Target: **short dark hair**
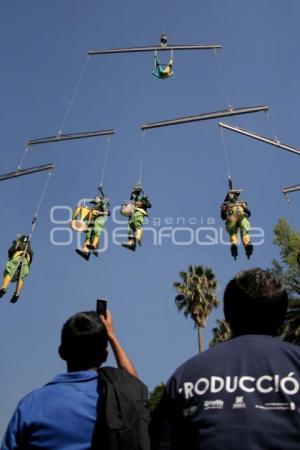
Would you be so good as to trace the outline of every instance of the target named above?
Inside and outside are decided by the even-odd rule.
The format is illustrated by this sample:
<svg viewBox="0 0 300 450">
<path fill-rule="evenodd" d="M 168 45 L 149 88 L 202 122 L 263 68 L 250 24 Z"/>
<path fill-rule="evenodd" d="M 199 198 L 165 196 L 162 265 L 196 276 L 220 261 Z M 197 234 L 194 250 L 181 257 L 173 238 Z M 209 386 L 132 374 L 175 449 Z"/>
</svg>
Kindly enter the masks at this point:
<svg viewBox="0 0 300 450">
<path fill-rule="evenodd" d="M 61 334 L 61 339 L 60 354 L 63 359 L 67 361 L 68 365 L 76 368 L 76 370 L 85 370 L 99 366 L 103 362 L 105 353 L 108 343 L 108 337 L 106 329 L 103 323 L 95 311 L 88 311 L 86 312 L 80 312 L 75 314 L 68 319 L 63 326 Z"/>
<path fill-rule="evenodd" d="M 288 298 L 287 293 L 279 279 L 273 276 L 273 274 L 269 271 L 256 268 L 239 272 L 228 284 L 224 293 L 224 314 L 226 319 L 235 335 L 250 334 L 263 334 L 276 335 L 285 318 L 288 302 Z"/>
</svg>

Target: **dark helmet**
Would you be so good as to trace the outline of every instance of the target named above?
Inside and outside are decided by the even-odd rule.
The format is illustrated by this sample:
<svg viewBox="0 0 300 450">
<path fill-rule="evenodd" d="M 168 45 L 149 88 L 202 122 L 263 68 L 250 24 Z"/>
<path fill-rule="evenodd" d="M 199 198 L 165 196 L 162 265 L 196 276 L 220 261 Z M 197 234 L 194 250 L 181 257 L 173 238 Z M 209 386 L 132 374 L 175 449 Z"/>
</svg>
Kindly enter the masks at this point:
<svg viewBox="0 0 300 450">
<path fill-rule="evenodd" d="M 231 194 L 233 194 L 235 200 L 237 200 L 237 199 L 242 191 L 244 190 L 241 189 L 233 189 L 229 190 L 225 198 L 225 202 L 228 201 L 230 201 L 231 197 L 230 193 Z"/>
<path fill-rule="evenodd" d="M 162 33 L 160 39 L 161 46 L 167 46 L 168 40 L 167 35 L 164 33 Z"/>
<path fill-rule="evenodd" d="M 88 203 L 94 204 L 98 204 L 102 202 L 103 200 L 103 198 L 98 195 L 97 195 Z"/>
<path fill-rule="evenodd" d="M 16 241 L 27 244 L 29 240 L 29 236 L 25 235 L 20 235 L 19 237 L 18 235 Z"/>
<path fill-rule="evenodd" d="M 132 193 L 139 193 L 143 191 L 143 189 L 141 184 L 136 184 L 132 190 Z"/>
</svg>

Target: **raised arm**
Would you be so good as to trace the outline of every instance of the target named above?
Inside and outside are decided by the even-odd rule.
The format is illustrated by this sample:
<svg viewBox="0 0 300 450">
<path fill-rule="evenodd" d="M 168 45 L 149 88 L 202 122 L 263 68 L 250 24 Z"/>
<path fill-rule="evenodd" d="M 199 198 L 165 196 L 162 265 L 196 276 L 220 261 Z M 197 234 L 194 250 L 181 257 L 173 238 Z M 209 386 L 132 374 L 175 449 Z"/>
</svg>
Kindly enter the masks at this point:
<svg viewBox="0 0 300 450">
<path fill-rule="evenodd" d="M 136 370 L 129 358 L 118 339 L 115 334 L 113 326 L 111 311 L 107 311 L 105 318 L 103 315 L 100 316 L 106 328 L 108 334 L 109 342 L 113 351 L 118 367 L 126 369 L 132 376 L 138 377 Z"/>
</svg>

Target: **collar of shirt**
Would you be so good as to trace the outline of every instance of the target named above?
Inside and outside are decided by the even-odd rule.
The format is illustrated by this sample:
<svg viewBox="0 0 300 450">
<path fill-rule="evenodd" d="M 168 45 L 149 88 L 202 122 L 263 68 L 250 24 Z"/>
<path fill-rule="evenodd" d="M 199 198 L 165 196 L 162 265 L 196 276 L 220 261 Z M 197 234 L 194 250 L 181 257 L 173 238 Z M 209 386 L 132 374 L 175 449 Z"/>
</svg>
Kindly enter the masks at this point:
<svg viewBox="0 0 300 450">
<path fill-rule="evenodd" d="M 68 372 L 61 374 L 56 375 L 47 385 L 58 383 L 83 382 L 92 380 L 98 378 L 98 374 L 96 371 L 92 370 L 85 370 L 87 371 L 69 372 Z"/>
</svg>

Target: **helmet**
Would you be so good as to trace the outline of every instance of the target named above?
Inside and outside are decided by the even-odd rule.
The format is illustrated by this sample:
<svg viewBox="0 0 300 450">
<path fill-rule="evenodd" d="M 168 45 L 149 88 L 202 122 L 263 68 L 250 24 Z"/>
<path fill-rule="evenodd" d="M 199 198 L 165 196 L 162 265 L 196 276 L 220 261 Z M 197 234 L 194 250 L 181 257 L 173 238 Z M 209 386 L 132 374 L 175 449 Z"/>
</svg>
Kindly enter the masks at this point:
<svg viewBox="0 0 300 450">
<path fill-rule="evenodd" d="M 101 203 L 100 202 L 104 199 L 98 195 L 94 197 L 90 202 L 90 203 L 95 204 Z"/>
<path fill-rule="evenodd" d="M 137 186 L 136 184 L 132 190 L 132 192 L 141 192 L 143 191 L 142 186 L 141 184 L 137 184 Z"/>
<path fill-rule="evenodd" d="M 24 243 L 26 244 L 29 240 L 29 236 L 25 235 L 18 235 L 17 237 L 17 241 L 20 242 Z"/>
<path fill-rule="evenodd" d="M 164 33 L 162 33 L 160 39 L 160 43 L 162 47 L 163 45 L 163 47 L 167 46 L 168 40 L 167 35 Z"/>
</svg>

